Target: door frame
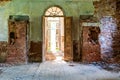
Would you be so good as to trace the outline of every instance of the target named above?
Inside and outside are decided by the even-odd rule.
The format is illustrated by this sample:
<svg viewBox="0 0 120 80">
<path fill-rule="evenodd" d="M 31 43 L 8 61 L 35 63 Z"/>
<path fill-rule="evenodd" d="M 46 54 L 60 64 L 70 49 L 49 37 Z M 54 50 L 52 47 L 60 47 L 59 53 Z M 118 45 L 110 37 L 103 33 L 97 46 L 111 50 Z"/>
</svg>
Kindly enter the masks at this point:
<svg viewBox="0 0 120 80">
<path fill-rule="evenodd" d="M 65 16 L 42 16 L 42 41 L 43 39 L 42 44 L 42 62 L 46 61 L 45 57 L 46 49 L 45 50 L 46 46 L 45 39 L 45 33 L 46 35 L 45 30 L 45 17 L 63 17 L 64 23 L 64 35 L 65 33 Z M 65 43 L 64 41 L 64 45 L 65 47 Z M 65 34 L 64 37 L 65 39 Z"/>
</svg>

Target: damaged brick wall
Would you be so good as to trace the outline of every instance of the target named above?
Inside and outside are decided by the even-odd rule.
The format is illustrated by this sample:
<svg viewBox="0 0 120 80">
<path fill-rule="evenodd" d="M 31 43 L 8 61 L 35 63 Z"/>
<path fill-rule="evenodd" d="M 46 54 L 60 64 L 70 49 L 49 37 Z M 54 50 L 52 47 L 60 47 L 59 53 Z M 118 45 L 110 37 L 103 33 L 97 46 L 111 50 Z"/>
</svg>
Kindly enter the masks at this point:
<svg viewBox="0 0 120 80">
<path fill-rule="evenodd" d="M 80 38 L 80 46 L 81 60 L 83 62 L 92 62 L 101 61 L 101 59 L 100 54 L 101 56 L 100 51 L 100 46 L 98 37 L 100 32 L 100 29 L 98 25 L 98 19 L 92 15 L 80 15 L 80 28 L 82 29 L 80 29 L 82 32 Z"/>
<path fill-rule="evenodd" d="M 99 39 L 101 46 L 101 56 L 104 61 L 111 62 L 113 57 L 114 52 L 112 51 L 114 51 L 113 48 L 113 42 L 115 42 L 113 39 L 114 33 L 116 32 L 116 28 L 117 26 L 116 25 L 116 21 L 110 16 L 106 16 L 107 17 L 103 17 L 101 20 L 101 24 L 100 25 L 101 32 L 99 38 Z"/>
<path fill-rule="evenodd" d="M 74 53 L 73 57 L 73 61 L 81 61 L 81 57 L 82 55 L 78 53 L 80 52 L 79 45 L 79 41 L 77 40 L 73 40 L 73 53 Z M 77 55 L 77 56 L 76 57 L 76 55 Z"/>
<path fill-rule="evenodd" d="M 116 5 L 116 0 L 100 0 L 98 1 L 94 1 L 93 4 L 95 9 L 94 12 L 96 15 L 95 15 L 99 20 L 104 16 L 114 16 L 115 15 Z"/>
<path fill-rule="evenodd" d="M 100 47 L 98 39 L 98 34 L 99 36 L 100 31 L 99 27 L 85 26 L 83 28 L 83 35 L 82 36 L 83 40 L 82 45 L 83 43 L 82 52 L 82 61 L 85 62 L 93 62 L 100 61 L 101 60 L 100 55 Z"/>
<path fill-rule="evenodd" d="M 119 26 L 120 22 L 120 16 L 119 18 L 120 12 L 120 0 L 99 0 L 101 1 L 97 1 L 93 3 L 95 8 L 95 13 L 96 11 L 97 16 L 101 23 L 100 27 L 101 29 L 100 39 L 101 47 L 101 56 L 103 60 L 103 61 L 110 62 L 120 62 L 120 27 L 119 29 L 120 25 Z"/>
<path fill-rule="evenodd" d="M 7 50 L 7 45 L 8 43 L 4 41 L 0 41 L 0 63 L 2 63 L 6 61 L 7 53 L 8 55 Z"/>
<path fill-rule="evenodd" d="M 3 6 L 10 1 L 13 1 L 11 0 L 0 0 L 0 6 Z"/>
<path fill-rule="evenodd" d="M 18 21 L 14 20 L 9 20 L 9 37 L 8 52 L 7 59 L 7 63 L 12 63 L 17 64 L 26 63 L 27 61 L 27 32 L 26 31 L 28 22 L 24 20 L 16 20 Z"/>
<path fill-rule="evenodd" d="M 30 53 L 28 55 L 28 61 L 31 62 L 41 62 L 42 60 L 42 42 L 41 41 L 37 42 L 35 42 L 31 41 L 30 46 Z"/>
<path fill-rule="evenodd" d="M 120 0 L 116 0 L 116 12 L 115 16 L 117 24 L 117 29 L 113 36 L 113 42 L 114 40 L 113 45 L 113 47 L 112 45 L 114 53 L 113 55 L 114 61 L 115 62 L 116 62 L 120 63 Z"/>
</svg>

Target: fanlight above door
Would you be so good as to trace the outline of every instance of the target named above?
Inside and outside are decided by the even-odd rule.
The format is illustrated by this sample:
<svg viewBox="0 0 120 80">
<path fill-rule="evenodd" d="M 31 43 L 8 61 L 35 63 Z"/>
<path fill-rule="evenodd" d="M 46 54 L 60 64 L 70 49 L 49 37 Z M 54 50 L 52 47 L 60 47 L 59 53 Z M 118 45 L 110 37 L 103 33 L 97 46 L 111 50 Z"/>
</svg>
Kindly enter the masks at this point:
<svg viewBox="0 0 120 80">
<path fill-rule="evenodd" d="M 45 11 L 45 16 L 63 16 L 63 11 L 58 7 L 52 7 L 48 8 L 46 12 Z"/>
</svg>

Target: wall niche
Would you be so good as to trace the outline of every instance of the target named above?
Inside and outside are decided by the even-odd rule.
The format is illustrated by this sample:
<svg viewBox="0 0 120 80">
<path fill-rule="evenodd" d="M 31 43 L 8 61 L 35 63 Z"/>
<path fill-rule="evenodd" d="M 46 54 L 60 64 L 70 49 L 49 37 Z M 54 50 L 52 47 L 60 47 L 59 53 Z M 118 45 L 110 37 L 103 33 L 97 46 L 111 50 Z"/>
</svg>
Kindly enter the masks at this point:
<svg viewBox="0 0 120 80">
<path fill-rule="evenodd" d="M 9 42 L 8 47 L 8 51 L 7 62 L 12 63 L 18 64 L 21 63 L 26 63 L 27 61 L 27 56 L 29 49 L 29 17 L 27 16 L 16 15 L 13 15 L 9 16 L 8 24 L 9 32 L 8 30 L 9 34 L 8 32 L 9 36 L 9 39 L 8 44 Z"/>
<path fill-rule="evenodd" d="M 80 21 L 81 31 L 82 31 L 81 38 L 81 45 L 80 43 L 81 47 L 82 58 L 82 62 L 93 62 L 96 61 L 94 62 L 99 61 L 101 60 L 100 55 L 100 51 L 99 36 L 100 32 L 99 23 L 98 23 L 94 20 L 98 20 L 92 16 L 89 16 L 84 19 L 83 18 L 81 15 L 80 19 L 81 17 Z"/>
</svg>

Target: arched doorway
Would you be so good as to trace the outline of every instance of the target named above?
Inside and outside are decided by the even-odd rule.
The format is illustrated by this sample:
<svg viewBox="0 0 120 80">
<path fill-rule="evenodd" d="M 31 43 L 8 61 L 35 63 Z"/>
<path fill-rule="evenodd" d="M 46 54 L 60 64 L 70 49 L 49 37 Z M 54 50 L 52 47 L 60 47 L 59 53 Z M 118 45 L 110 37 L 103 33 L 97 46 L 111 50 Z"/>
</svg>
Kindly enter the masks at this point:
<svg viewBox="0 0 120 80">
<path fill-rule="evenodd" d="M 49 8 L 45 11 L 45 16 L 43 18 L 44 22 L 42 23 L 44 24 L 43 29 L 43 58 L 44 60 L 48 60 L 63 59 L 64 55 L 64 18 L 63 11 L 58 7 L 54 6 Z"/>
<path fill-rule="evenodd" d="M 64 16 L 62 9 L 56 6 L 55 6 L 48 8 L 45 12 L 44 17 L 43 15 L 43 20 L 42 25 L 43 23 L 43 42 L 42 59 L 43 61 L 50 60 L 60 60 L 65 59 L 63 60 L 69 61 L 73 60 L 73 56 L 72 41 L 72 17 L 68 17 Z"/>
</svg>

